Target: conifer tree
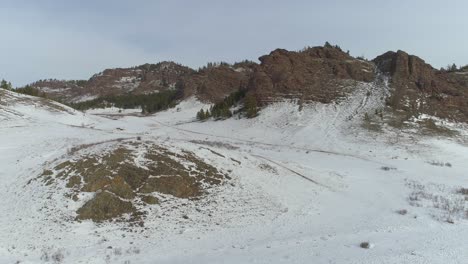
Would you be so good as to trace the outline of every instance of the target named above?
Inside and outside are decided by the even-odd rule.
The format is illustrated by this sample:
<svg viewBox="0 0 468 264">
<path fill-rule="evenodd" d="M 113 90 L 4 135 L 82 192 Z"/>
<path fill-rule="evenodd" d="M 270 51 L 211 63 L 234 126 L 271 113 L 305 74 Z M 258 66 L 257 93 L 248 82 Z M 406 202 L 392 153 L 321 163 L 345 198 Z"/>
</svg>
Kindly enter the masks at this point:
<svg viewBox="0 0 468 264">
<path fill-rule="evenodd" d="M 255 97 L 252 95 L 250 94 L 246 96 L 245 99 L 244 105 L 246 109 L 246 115 L 248 118 L 252 118 L 256 116 L 257 116 L 258 111 L 257 106 L 257 101 Z"/>
</svg>

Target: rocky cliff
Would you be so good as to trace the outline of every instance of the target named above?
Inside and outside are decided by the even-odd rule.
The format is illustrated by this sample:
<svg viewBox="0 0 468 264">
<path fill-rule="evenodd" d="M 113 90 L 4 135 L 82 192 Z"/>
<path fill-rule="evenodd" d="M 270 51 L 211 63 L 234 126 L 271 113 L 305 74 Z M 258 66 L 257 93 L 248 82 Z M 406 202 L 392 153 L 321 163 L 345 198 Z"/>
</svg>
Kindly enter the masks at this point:
<svg viewBox="0 0 468 264">
<path fill-rule="evenodd" d="M 155 93 L 166 90 L 178 90 L 180 99 L 195 96 L 205 102 L 217 103 L 228 95 L 240 89 L 246 89 L 262 105 L 286 99 L 297 99 L 302 102 L 316 102 L 329 103 L 347 95 L 355 89 L 357 82 L 369 83 L 374 81 L 377 75 L 385 74 L 390 78 L 391 96 L 387 100 L 387 106 L 392 110 L 406 113 L 407 116 L 416 116 L 421 113 L 455 120 L 468 121 L 468 69 L 452 71 L 437 70 L 420 58 L 401 51 L 384 53 L 371 61 L 355 58 L 337 46 L 326 45 L 322 47 L 307 48 L 301 51 L 290 51 L 278 49 L 259 58 L 260 64 L 247 61 L 231 65 L 226 63 L 211 64 L 198 70 L 194 70 L 173 62 L 163 62 L 156 64 L 147 64 L 131 68 L 107 69 L 85 81 L 62 81 L 50 80 L 37 82 L 32 85 L 42 91 L 49 97 L 66 102 L 84 101 L 99 97 L 110 95 Z"/>
<path fill-rule="evenodd" d="M 154 93 L 166 90 L 177 89 L 177 84 L 184 78 L 194 73 L 195 71 L 187 67 L 171 62 L 161 62 L 156 64 L 146 64 L 131 68 L 125 68 L 107 69 L 100 73 L 93 75 L 88 81 L 72 81 L 48 80 L 36 82 L 31 85 L 45 93 L 48 97 L 69 103 L 90 100 L 99 97 L 113 95 L 119 95 L 128 93 L 139 94 L 143 94 Z"/>
<path fill-rule="evenodd" d="M 31 84 L 31 86 L 38 89 L 44 93 L 50 98 L 68 103 L 72 103 L 85 101 L 100 97 L 112 95 L 133 94 L 146 94 L 155 93 L 167 90 L 177 90 L 185 98 L 192 96 L 197 96 L 200 100 L 208 102 L 218 102 L 231 93 L 240 89 L 246 89 L 254 63 L 249 63 L 245 62 L 232 65 L 226 64 L 211 64 L 207 67 L 202 68 L 197 71 L 173 62 L 162 62 L 157 64 L 147 64 L 131 68 L 125 68 L 107 69 L 100 73 L 96 74 L 86 81 L 42 80 Z"/>
<path fill-rule="evenodd" d="M 420 58 L 402 51 L 388 52 L 378 57 L 373 60 L 379 70 L 390 77 L 391 82 L 392 94 L 386 104 L 396 110 L 407 112 L 412 115 L 423 114 L 427 114 L 443 118 L 468 121 L 468 72 L 462 71 L 454 71 L 452 72 L 437 70 Z"/>
<path fill-rule="evenodd" d="M 207 102 L 219 102 L 228 95 L 240 89 L 247 89 L 247 88 L 251 75 L 256 64 L 252 63 L 241 63 L 233 65 L 221 64 L 201 69 L 197 72 L 183 79 L 184 92 L 184 96 L 188 97 L 193 95 L 197 96 L 200 100 Z"/>
<path fill-rule="evenodd" d="M 363 60 L 359 60 L 350 56 L 339 48 L 330 46 L 331 47 L 319 47 L 309 48 L 299 52 L 288 51 L 283 49 L 278 49 L 265 56 L 260 57 L 261 64 L 256 67 L 250 82 L 249 88 L 253 91 L 260 102 L 265 103 L 281 100 L 285 98 L 291 98 L 300 99 L 306 101 L 318 101 L 327 103 L 341 96 L 345 95 L 346 88 L 350 87 L 354 81 L 370 82 L 374 80 L 375 73 L 373 64 Z"/>
</svg>

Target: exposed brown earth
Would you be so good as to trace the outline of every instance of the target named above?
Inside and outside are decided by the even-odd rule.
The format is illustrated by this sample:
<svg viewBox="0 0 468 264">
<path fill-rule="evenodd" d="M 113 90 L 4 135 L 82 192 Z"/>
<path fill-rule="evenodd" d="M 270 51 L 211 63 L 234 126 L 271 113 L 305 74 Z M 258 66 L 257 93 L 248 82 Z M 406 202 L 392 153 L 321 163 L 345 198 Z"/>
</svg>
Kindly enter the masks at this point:
<svg viewBox="0 0 468 264">
<path fill-rule="evenodd" d="M 53 169 L 45 170 L 42 176 L 43 181 L 48 185 L 65 181 L 66 187 L 70 189 L 69 197 L 75 201 L 79 202 L 79 193 L 94 193 L 93 198 L 87 201 L 76 211 L 78 220 L 84 220 L 89 219 L 98 222 L 120 217 L 128 213 L 134 218 L 141 215 L 141 202 L 148 205 L 158 204 L 161 200 L 153 195 L 168 195 L 178 198 L 190 199 L 199 197 L 205 194 L 210 186 L 220 185 L 229 177 L 203 161 L 190 152 L 185 152 L 178 154 L 156 145 L 143 143 L 133 143 L 129 144 L 121 143 L 115 148 L 100 154 L 86 155 L 81 155 L 72 160 L 58 164 Z M 144 156 L 139 158 L 139 164 L 135 160 L 137 151 L 144 151 Z"/>
</svg>

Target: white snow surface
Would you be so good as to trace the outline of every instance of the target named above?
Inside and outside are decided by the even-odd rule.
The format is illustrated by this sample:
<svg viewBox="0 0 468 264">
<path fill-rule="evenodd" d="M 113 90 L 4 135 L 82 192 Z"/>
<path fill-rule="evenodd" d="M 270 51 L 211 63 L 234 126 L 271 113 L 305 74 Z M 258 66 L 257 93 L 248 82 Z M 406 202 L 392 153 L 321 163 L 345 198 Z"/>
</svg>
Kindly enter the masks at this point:
<svg viewBox="0 0 468 264">
<path fill-rule="evenodd" d="M 468 263 L 468 198 L 456 192 L 462 187 L 468 188 L 468 147 L 465 126 L 456 126 L 460 136 L 449 138 L 425 137 L 410 131 L 398 131 L 387 128 L 378 133 L 365 130 L 360 125 L 363 114 L 383 105 L 381 98 L 387 92 L 363 84 L 349 99 L 338 103 L 305 105 L 302 110 L 292 102 L 276 103 L 262 110 L 257 118 L 199 122 L 194 119 L 198 109 L 210 107 L 192 98 L 182 102 L 175 108 L 146 117 L 135 116 L 129 111 L 110 118 L 106 115 L 115 113 L 116 109 L 89 112 L 85 114 L 55 103 L 48 106 L 37 99 L 0 90 L 0 212 L 0 263 L 399 263 Z M 78 205 L 63 196 L 64 189 L 46 186 L 38 181 L 29 182 L 58 161 L 66 160 L 70 149 L 79 145 L 103 142 L 103 149 L 117 139 L 135 140 L 137 136 L 175 151 L 191 150 L 207 162 L 230 173 L 232 180 L 227 184 L 216 188 L 202 202 L 171 200 L 166 204 L 150 206 L 144 227 L 129 228 L 125 223 L 96 224 L 89 221 L 77 222 L 73 220 Z M 367 250 L 360 247 L 360 242 L 369 242 L 372 246 Z"/>
</svg>

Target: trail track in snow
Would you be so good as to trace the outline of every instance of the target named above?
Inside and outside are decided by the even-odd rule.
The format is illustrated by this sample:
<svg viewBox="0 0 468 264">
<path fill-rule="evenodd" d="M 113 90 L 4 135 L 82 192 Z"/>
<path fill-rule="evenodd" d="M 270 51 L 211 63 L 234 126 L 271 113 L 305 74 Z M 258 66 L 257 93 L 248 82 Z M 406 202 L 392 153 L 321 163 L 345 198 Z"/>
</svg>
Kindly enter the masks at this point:
<svg viewBox="0 0 468 264">
<path fill-rule="evenodd" d="M 326 186 L 312 179 L 311 179 L 303 174 L 300 173 L 278 162 L 272 160 L 263 156 L 254 154 L 252 154 L 250 155 L 267 161 L 283 168 L 308 181 L 320 186 L 324 187 L 328 189 L 332 189 L 328 186 Z"/>
<path fill-rule="evenodd" d="M 227 139 L 244 143 L 274 147 L 286 148 L 296 150 L 306 151 L 333 155 L 349 157 L 370 162 L 376 163 L 380 165 L 387 165 L 384 163 L 380 162 L 360 156 L 349 154 L 331 151 L 301 147 L 294 146 L 281 144 L 275 144 L 243 139 L 232 137 L 216 135 L 207 133 L 199 132 L 178 127 L 170 125 L 158 121 L 154 121 L 162 126 L 184 132 L 201 135 L 219 138 Z"/>
</svg>

